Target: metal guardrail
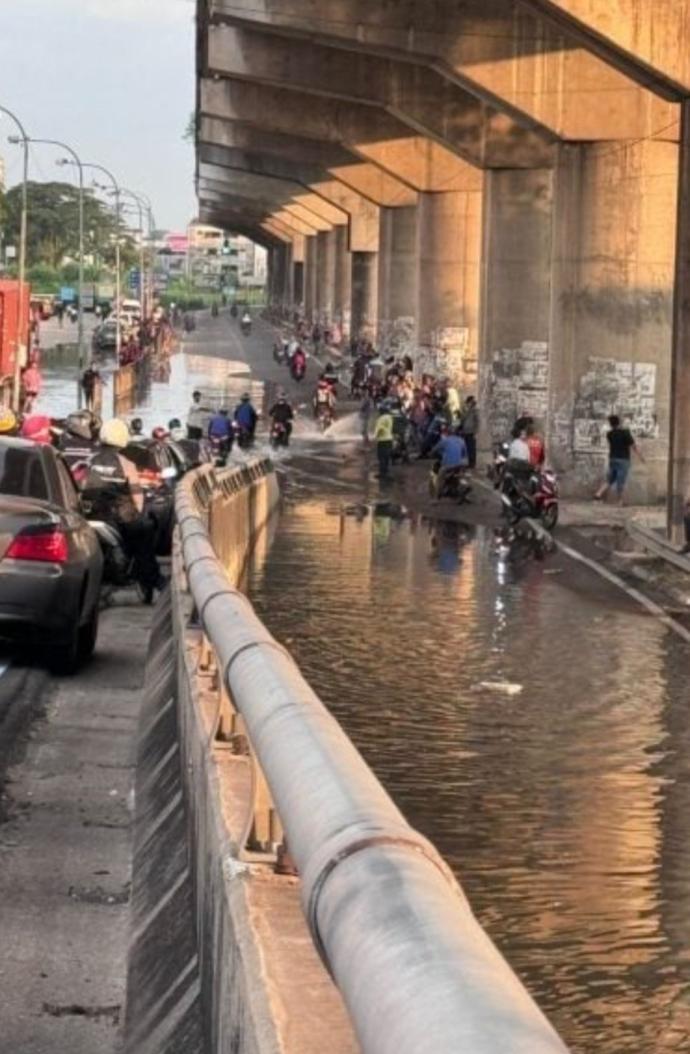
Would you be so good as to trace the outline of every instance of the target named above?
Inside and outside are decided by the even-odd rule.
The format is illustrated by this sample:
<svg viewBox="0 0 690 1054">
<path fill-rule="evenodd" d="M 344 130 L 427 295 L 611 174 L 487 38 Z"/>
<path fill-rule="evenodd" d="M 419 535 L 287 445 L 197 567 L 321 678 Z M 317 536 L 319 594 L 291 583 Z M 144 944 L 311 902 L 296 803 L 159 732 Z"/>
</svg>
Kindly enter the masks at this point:
<svg viewBox="0 0 690 1054">
<path fill-rule="evenodd" d="M 432 844 L 410 827 L 342 730 L 302 676 L 292 658 L 260 622 L 247 598 L 230 582 L 213 549 L 208 534 L 209 509 L 215 499 L 273 470 L 267 461 L 219 475 L 204 469 L 181 484 L 175 502 L 187 582 L 203 627 L 214 651 L 221 682 L 239 713 L 270 790 L 286 834 L 288 846 L 300 874 L 303 907 L 315 943 L 344 1000 L 364 1054 L 565 1054 L 567 1049 L 472 914 L 458 883 Z"/>
</svg>

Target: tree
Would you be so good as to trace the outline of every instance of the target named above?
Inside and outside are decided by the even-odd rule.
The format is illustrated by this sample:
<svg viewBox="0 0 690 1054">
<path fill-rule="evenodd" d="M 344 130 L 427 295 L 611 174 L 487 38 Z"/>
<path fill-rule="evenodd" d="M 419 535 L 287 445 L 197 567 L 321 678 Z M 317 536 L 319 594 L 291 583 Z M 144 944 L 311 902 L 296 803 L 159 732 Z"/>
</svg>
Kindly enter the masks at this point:
<svg viewBox="0 0 690 1054">
<path fill-rule="evenodd" d="M 41 264 L 57 269 L 67 260 L 78 259 L 79 243 L 79 190 L 71 184 L 56 182 L 43 183 L 29 182 L 28 191 L 27 267 Z M 118 227 L 113 211 L 90 191 L 86 191 L 84 204 L 85 222 L 85 254 L 96 257 L 112 267 L 115 260 L 115 237 Z M 21 205 L 21 186 L 14 186 L 4 197 L 2 207 L 5 244 L 19 245 Z M 120 220 L 121 252 L 124 266 L 130 266 L 136 259 L 134 243 L 126 234 L 124 224 Z"/>
</svg>

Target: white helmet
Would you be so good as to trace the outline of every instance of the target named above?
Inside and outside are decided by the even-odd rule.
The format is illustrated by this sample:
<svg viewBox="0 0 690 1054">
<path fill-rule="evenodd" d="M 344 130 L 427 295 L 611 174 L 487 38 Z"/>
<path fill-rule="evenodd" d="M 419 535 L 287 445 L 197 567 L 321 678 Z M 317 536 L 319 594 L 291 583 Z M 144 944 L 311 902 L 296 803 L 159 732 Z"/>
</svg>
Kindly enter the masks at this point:
<svg viewBox="0 0 690 1054">
<path fill-rule="evenodd" d="M 101 427 L 100 434 L 100 439 L 103 444 L 121 449 L 128 445 L 130 434 L 128 426 L 125 421 L 119 418 L 115 418 L 108 421 Z"/>
</svg>

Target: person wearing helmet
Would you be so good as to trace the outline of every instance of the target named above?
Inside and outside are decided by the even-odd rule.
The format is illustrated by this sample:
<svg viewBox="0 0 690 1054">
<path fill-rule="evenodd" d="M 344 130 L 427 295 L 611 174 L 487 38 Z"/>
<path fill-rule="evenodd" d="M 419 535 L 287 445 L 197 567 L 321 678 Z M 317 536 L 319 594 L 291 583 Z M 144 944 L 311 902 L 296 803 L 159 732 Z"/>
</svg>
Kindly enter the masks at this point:
<svg viewBox="0 0 690 1054">
<path fill-rule="evenodd" d="M 236 409 L 234 415 L 234 420 L 239 427 L 248 437 L 250 442 L 253 442 L 258 418 L 258 416 L 251 402 L 251 397 L 249 393 L 244 393 L 239 404 Z"/>
<path fill-rule="evenodd" d="M 209 424 L 208 433 L 208 438 L 212 447 L 217 451 L 218 456 L 225 458 L 230 452 L 232 448 L 234 437 L 234 430 L 226 408 L 220 408 L 212 417 Z"/>
<path fill-rule="evenodd" d="M 121 453 L 130 441 L 130 433 L 126 421 L 116 418 L 104 423 L 100 433 L 101 444 L 90 465 L 89 473 L 84 489 L 84 498 L 91 506 L 91 518 L 102 520 L 116 527 L 120 534 L 125 550 L 134 562 L 136 576 L 143 589 L 145 602 L 152 603 L 155 589 L 163 589 L 164 583 L 155 553 L 155 528 L 151 519 L 144 514 L 144 498 L 136 467 Z"/>
<path fill-rule="evenodd" d="M 19 431 L 19 422 L 13 410 L 7 408 L 0 410 L 0 436 L 16 436 Z"/>
<path fill-rule="evenodd" d="M 155 441 L 159 443 L 163 443 L 168 437 L 168 431 L 162 426 L 155 426 L 152 431 L 152 437 Z"/>
<path fill-rule="evenodd" d="M 57 445 L 71 470 L 78 463 L 90 463 L 98 444 L 93 432 L 93 418 L 91 412 L 86 410 L 71 413 L 65 420 L 64 427 L 59 436 Z"/>
<path fill-rule="evenodd" d="M 289 442 L 292 431 L 294 416 L 293 410 L 284 392 L 281 392 L 276 402 L 270 410 L 269 415 L 274 425 L 280 425 L 285 434 L 285 446 L 289 445 Z"/>
</svg>

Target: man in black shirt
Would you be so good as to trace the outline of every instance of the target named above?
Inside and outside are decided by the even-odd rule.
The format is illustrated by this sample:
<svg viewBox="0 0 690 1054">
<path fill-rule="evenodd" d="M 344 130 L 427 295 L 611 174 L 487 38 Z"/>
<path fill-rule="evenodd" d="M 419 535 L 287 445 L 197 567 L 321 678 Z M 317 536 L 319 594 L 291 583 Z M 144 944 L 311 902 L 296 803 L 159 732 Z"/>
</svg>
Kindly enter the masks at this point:
<svg viewBox="0 0 690 1054">
<path fill-rule="evenodd" d="M 607 479 L 597 492 L 594 500 L 605 500 L 611 487 L 615 487 L 619 504 L 623 505 L 623 494 L 630 470 L 631 464 L 631 454 L 633 450 L 643 462 L 644 460 L 629 429 L 621 427 L 620 417 L 613 415 L 609 417 L 610 431 L 606 434 L 609 447 L 609 463 Z"/>
</svg>

